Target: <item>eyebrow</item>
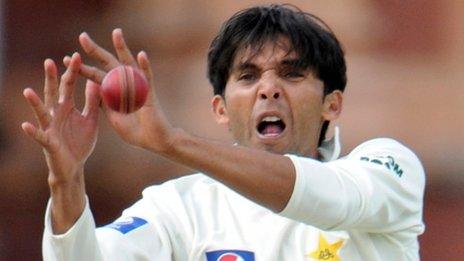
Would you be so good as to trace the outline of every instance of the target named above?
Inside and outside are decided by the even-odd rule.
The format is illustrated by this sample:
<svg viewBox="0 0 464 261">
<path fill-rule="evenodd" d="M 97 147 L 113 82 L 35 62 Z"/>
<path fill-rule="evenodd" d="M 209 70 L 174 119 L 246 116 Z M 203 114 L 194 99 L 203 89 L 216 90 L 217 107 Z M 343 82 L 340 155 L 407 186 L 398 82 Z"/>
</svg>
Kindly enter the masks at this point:
<svg viewBox="0 0 464 261">
<path fill-rule="evenodd" d="M 258 70 L 259 68 L 257 65 L 251 62 L 247 61 L 244 62 L 237 65 L 232 68 L 232 72 L 248 70 L 249 69 L 254 70 Z M 283 59 L 279 64 L 279 66 L 288 66 L 303 69 L 304 66 L 302 66 L 301 61 L 298 59 Z"/>
<path fill-rule="evenodd" d="M 257 70 L 259 68 L 253 63 L 249 62 L 245 62 L 237 65 L 232 68 L 232 72 L 248 70 L 247 69 Z"/>
<path fill-rule="evenodd" d="M 299 69 L 305 69 L 306 67 L 307 66 L 303 66 L 302 61 L 299 59 L 286 59 L 280 62 L 281 65 L 293 67 Z"/>
</svg>

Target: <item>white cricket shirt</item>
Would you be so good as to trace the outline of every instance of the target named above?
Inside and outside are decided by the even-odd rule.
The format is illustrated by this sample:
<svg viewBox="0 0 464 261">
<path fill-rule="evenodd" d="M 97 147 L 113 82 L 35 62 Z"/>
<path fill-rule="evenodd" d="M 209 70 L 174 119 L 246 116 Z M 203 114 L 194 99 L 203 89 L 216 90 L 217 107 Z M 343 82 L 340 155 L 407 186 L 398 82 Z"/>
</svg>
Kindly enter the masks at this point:
<svg viewBox="0 0 464 261">
<path fill-rule="evenodd" d="M 280 260 L 302 261 L 319 260 L 389 260 L 419 260 L 417 236 L 423 233 L 422 211 L 425 176 L 420 162 L 413 152 L 396 141 L 384 138 L 371 140 L 360 145 L 344 158 L 336 159 L 340 150 L 337 129 L 335 142 L 326 143 L 320 152 L 330 162 L 322 162 L 307 158 L 289 155 L 296 169 L 296 179 L 293 193 L 285 209 L 280 213 L 275 213 L 245 198 L 218 182 L 202 174 L 196 174 L 169 181 L 161 185 L 149 187 L 143 191 L 143 198 L 124 211 L 119 219 L 107 226 L 96 228 L 88 202 L 84 211 L 72 228 L 62 235 L 53 235 L 51 228 L 50 206 L 47 207 L 43 245 L 44 260 L 166 260 L 248 261 L 257 260 L 263 261 Z"/>
</svg>

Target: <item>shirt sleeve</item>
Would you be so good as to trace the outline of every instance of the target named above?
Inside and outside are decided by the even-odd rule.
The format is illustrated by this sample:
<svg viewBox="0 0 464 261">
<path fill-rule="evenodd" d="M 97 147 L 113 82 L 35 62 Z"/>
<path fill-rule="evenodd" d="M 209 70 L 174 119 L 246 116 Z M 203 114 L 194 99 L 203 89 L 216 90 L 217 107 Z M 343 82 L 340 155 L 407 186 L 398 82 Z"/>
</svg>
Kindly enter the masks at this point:
<svg viewBox="0 0 464 261">
<path fill-rule="evenodd" d="M 286 207 L 280 214 L 292 219 L 327 230 L 347 230 L 354 229 L 366 231 L 383 233 L 407 230 L 415 234 L 423 233 L 424 226 L 422 220 L 423 195 L 425 183 L 425 175 L 421 163 L 414 153 L 404 146 L 391 139 L 382 138 L 369 141 L 360 145 L 344 158 L 325 163 L 320 162 L 312 159 L 288 155 L 294 164 L 296 177 L 293 193 Z"/>
<path fill-rule="evenodd" d="M 43 240 L 43 256 L 44 260 L 97 260 L 171 260 L 171 249 L 169 239 L 163 227 L 151 216 L 147 216 L 149 206 L 145 199 L 141 199 L 128 209 L 124 211 L 121 217 L 111 224 L 97 229 L 87 200 L 85 208 L 81 216 L 77 221 L 66 233 L 58 235 L 53 234 L 51 226 L 50 200 L 47 207 L 45 219 L 45 226 Z"/>
</svg>

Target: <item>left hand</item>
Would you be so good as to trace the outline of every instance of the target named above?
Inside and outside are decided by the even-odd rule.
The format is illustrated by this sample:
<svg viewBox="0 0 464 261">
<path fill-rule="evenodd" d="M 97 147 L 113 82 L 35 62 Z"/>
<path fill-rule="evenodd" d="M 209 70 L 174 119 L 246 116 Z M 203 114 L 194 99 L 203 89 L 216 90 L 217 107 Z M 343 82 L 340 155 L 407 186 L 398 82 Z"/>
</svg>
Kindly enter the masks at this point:
<svg viewBox="0 0 464 261">
<path fill-rule="evenodd" d="M 174 128 L 170 124 L 163 113 L 155 92 L 152 70 L 147 54 L 143 51 L 139 52 L 136 60 L 125 43 L 121 28 L 112 31 L 112 38 L 117 57 L 112 54 L 94 42 L 87 33 L 82 33 L 79 37 L 79 41 L 85 53 L 100 63 L 101 69 L 84 64 L 81 65 L 80 72 L 81 75 L 99 84 L 100 84 L 108 71 L 122 64 L 132 66 L 141 70 L 145 75 L 150 85 L 146 103 L 138 110 L 128 114 L 123 114 L 112 110 L 103 103 L 103 107 L 108 119 L 112 126 L 121 138 L 130 144 L 157 152 L 163 152 L 169 149 Z M 66 67 L 69 65 L 70 57 L 65 57 L 63 61 Z"/>
</svg>

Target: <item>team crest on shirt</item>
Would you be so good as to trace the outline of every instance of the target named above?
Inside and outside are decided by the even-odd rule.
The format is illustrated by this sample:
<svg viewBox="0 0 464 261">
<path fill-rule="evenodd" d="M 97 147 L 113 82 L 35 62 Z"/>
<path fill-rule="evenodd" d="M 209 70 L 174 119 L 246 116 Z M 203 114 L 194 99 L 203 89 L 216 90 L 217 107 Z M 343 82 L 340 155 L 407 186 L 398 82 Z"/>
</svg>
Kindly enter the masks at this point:
<svg viewBox="0 0 464 261">
<path fill-rule="evenodd" d="M 254 253 L 250 251 L 242 250 L 218 250 L 214 251 L 206 252 L 206 255 L 207 261 L 255 261 Z"/>
<path fill-rule="evenodd" d="M 326 240 L 322 234 L 319 234 L 319 240 L 318 244 L 317 249 L 305 256 L 313 258 L 311 259 L 314 260 L 318 260 L 335 261 L 339 261 L 341 260 L 339 254 L 338 255 L 339 250 L 343 245 L 344 241 L 343 240 L 339 240 L 335 242 L 331 243 L 330 243 Z"/>
</svg>

